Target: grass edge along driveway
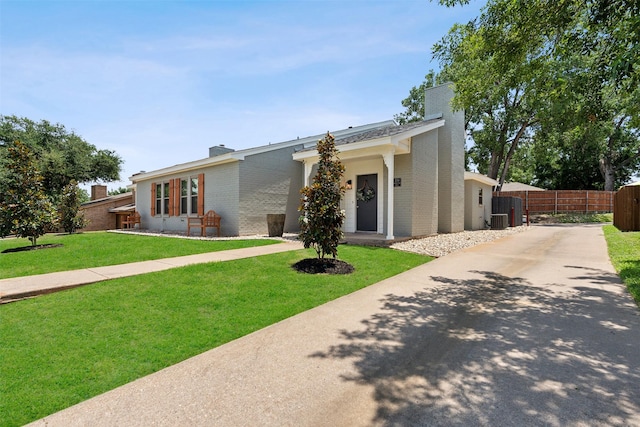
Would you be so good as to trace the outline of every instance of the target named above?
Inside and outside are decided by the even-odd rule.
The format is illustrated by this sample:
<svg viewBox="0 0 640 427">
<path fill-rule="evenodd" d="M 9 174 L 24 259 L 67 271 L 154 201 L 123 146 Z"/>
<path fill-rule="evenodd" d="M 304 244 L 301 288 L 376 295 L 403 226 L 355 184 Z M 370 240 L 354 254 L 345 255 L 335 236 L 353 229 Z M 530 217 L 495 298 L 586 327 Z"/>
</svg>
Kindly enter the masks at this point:
<svg viewBox="0 0 640 427">
<path fill-rule="evenodd" d="M 430 257 L 387 249 L 346 245 L 339 248 L 339 258 L 355 266 L 355 273 L 343 276 L 297 274 L 290 266 L 301 259 L 315 256 L 313 250 L 301 250 L 233 261 L 195 265 L 132 277 L 113 280 L 0 306 L 2 345 L 0 349 L 0 424 L 4 426 L 22 425 L 159 370 L 299 313 L 429 261 Z"/>
<path fill-rule="evenodd" d="M 604 225 L 603 230 L 608 248 L 610 260 L 615 269 L 625 284 L 629 292 L 640 307 L 640 232 L 622 232 L 612 225 Z"/>
</svg>

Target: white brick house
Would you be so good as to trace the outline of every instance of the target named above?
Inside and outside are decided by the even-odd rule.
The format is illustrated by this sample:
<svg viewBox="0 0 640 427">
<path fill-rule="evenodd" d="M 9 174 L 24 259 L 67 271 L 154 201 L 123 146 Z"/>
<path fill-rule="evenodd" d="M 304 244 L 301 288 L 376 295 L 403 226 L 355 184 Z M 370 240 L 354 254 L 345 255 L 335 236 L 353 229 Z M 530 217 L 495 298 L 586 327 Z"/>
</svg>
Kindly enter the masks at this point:
<svg viewBox="0 0 640 427">
<path fill-rule="evenodd" d="M 426 121 L 398 126 L 392 120 L 333 132 L 341 161 L 345 166 L 344 182 L 348 189 L 343 200 L 346 217 L 343 231 L 375 233 L 389 238 L 431 235 L 440 232 L 455 232 L 464 230 L 464 113 L 451 111 L 450 102 L 453 93 L 449 86 L 444 85 L 426 90 Z M 210 157 L 135 175 L 130 178 L 136 189 L 136 207 L 142 218 L 142 227 L 153 230 L 186 231 L 186 217 L 200 215 L 212 209 L 222 216 L 222 236 L 263 234 L 267 232 L 266 214 L 286 213 L 285 232 L 298 232 L 299 190 L 313 178 L 318 156 L 315 145 L 324 135 L 320 135 L 236 151 L 221 146 L 210 148 Z M 358 198 L 359 193 L 367 196 Z"/>
</svg>

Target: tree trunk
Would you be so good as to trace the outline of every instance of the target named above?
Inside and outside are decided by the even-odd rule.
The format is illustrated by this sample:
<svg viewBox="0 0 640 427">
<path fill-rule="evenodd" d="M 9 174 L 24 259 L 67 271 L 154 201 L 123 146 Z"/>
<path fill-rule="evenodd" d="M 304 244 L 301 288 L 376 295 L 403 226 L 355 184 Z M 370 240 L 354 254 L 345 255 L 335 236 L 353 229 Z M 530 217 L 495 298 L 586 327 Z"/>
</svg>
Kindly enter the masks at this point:
<svg viewBox="0 0 640 427">
<path fill-rule="evenodd" d="M 504 162 L 504 166 L 499 181 L 498 189 L 499 191 L 502 187 L 506 178 L 510 164 L 510 162 L 522 136 L 529 125 L 529 121 L 525 121 L 521 126 L 517 133 L 515 137 L 508 152 Z"/>
<path fill-rule="evenodd" d="M 615 169 L 610 160 L 606 158 L 601 158 L 599 162 L 600 171 L 604 179 L 604 191 L 614 191 L 615 179 Z"/>
</svg>

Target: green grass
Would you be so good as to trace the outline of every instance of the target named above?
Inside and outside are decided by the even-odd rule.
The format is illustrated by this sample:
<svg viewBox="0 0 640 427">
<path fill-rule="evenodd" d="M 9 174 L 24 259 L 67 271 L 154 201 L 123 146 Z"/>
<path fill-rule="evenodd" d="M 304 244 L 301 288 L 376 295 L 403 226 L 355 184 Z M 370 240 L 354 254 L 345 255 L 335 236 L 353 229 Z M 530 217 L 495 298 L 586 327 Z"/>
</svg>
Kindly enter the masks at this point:
<svg viewBox="0 0 640 427">
<path fill-rule="evenodd" d="M 1 253 L 7 249 L 29 246 L 30 242 L 25 239 L 0 239 L 0 279 L 61 271 L 119 264 L 210 252 L 278 243 L 276 240 L 232 240 L 226 241 L 181 239 L 118 233 L 93 232 L 69 235 L 65 234 L 49 234 L 38 239 L 37 244 L 63 244 L 63 247 L 17 252 Z"/>
<path fill-rule="evenodd" d="M 610 259 L 614 267 L 626 285 L 629 291 L 639 306 L 640 304 L 640 232 L 622 232 L 612 225 L 605 225 L 603 228 L 608 247 Z"/>
<path fill-rule="evenodd" d="M 355 266 L 355 273 L 342 276 L 298 274 L 290 265 L 301 259 L 315 256 L 312 250 L 301 250 L 234 261 L 196 265 L 133 277 L 113 280 L 0 306 L 0 333 L 2 344 L 0 348 L 0 426 L 21 425 L 52 413 L 304 311 L 426 262 L 432 258 L 389 249 L 346 245 L 339 248 L 339 257 Z"/>
</svg>

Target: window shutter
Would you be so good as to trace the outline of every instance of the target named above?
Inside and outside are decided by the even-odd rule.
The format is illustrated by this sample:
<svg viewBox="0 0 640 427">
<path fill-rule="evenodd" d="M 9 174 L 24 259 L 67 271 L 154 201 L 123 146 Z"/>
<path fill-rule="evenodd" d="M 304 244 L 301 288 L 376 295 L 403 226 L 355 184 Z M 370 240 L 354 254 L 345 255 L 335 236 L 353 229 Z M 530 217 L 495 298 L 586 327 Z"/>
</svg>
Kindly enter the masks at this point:
<svg viewBox="0 0 640 427">
<path fill-rule="evenodd" d="M 151 183 L 151 216 L 155 216 L 156 214 L 155 210 L 156 202 L 155 204 L 156 200 L 155 195 L 156 185 L 155 183 Z"/>
<path fill-rule="evenodd" d="M 174 216 L 179 216 L 180 214 L 180 192 L 181 186 L 180 188 L 181 178 L 177 178 L 173 180 L 174 184 L 174 190 L 172 194 L 174 196 L 172 196 L 174 200 L 173 204 L 174 210 Z"/>
<path fill-rule="evenodd" d="M 173 197 L 175 189 L 174 186 L 174 180 L 170 178 L 169 183 L 169 194 L 164 196 L 169 198 L 169 203 L 167 215 L 171 216 L 175 215 L 174 214 L 174 197 Z"/>
<path fill-rule="evenodd" d="M 203 217 L 204 213 L 204 173 L 202 173 L 198 175 L 198 215 Z"/>
</svg>

